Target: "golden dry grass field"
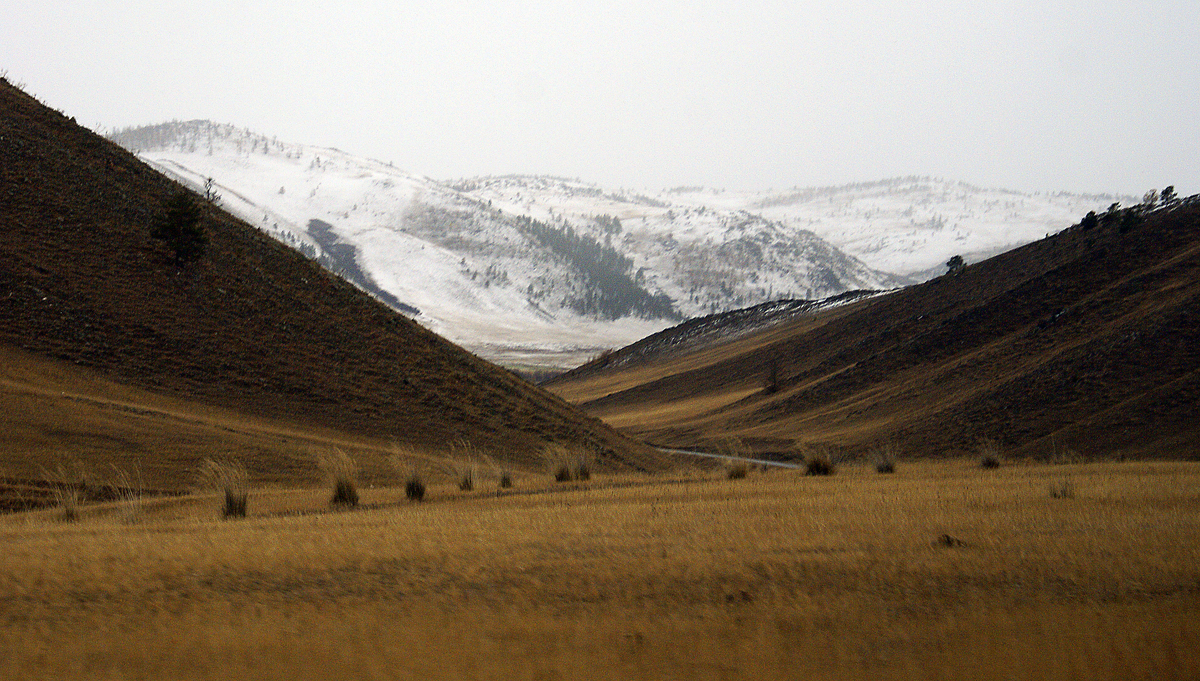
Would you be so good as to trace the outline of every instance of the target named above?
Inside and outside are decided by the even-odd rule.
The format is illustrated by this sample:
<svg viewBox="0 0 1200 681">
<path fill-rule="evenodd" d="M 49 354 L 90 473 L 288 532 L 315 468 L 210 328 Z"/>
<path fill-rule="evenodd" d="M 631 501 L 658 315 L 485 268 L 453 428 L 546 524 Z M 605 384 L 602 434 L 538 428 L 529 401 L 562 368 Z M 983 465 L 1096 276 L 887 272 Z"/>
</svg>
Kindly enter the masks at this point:
<svg viewBox="0 0 1200 681">
<path fill-rule="evenodd" d="M 78 522 L 63 522 L 54 509 L 0 516 L 0 678 L 193 679 L 578 679 L 896 678 L 995 679 L 1197 678 L 1200 674 L 1200 463 L 1011 464 L 992 471 L 961 461 L 900 463 L 896 473 L 882 476 L 865 464 L 844 464 L 833 477 L 806 477 L 794 471 L 754 471 L 744 480 L 727 480 L 719 471 L 595 478 L 585 483 L 554 484 L 546 475 L 520 475 L 513 490 L 500 496 L 492 479 L 467 494 L 444 482 L 432 485 L 424 503 L 408 502 L 399 488 L 364 489 L 358 510 L 334 511 L 325 506 L 329 490 L 254 490 L 247 519 L 223 521 L 213 494 L 143 500 L 139 512 L 115 503 L 83 507 Z"/>
</svg>

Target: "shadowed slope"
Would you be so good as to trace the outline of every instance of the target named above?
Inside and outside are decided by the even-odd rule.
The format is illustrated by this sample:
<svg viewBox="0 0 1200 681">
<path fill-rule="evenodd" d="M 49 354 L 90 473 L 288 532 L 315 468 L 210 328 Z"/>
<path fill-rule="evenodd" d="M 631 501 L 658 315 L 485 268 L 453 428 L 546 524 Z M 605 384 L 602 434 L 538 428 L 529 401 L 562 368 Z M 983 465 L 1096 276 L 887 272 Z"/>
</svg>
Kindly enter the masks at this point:
<svg viewBox="0 0 1200 681">
<path fill-rule="evenodd" d="M 1122 234 L 1116 220 L 1087 229 L 1078 227 L 926 283 L 841 308 L 809 314 L 779 326 L 682 356 L 647 357 L 614 370 L 586 371 L 550 384 L 553 390 L 632 433 L 678 446 L 701 446 L 726 433 L 742 435 L 764 451 L 787 449 L 798 443 L 820 443 L 860 450 L 881 439 L 894 439 L 911 454 L 938 455 L 971 451 L 979 438 L 993 438 L 1028 455 L 1051 456 L 1070 448 L 1084 455 L 1192 456 L 1200 443 L 1200 425 L 1193 419 L 1200 393 L 1200 203 L 1192 200 L 1147 215 L 1142 223 Z M 778 378 L 766 389 L 773 366 Z"/>
<path fill-rule="evenodd" d="M 237 219 L 209 205 L 202 210 L 209 246 L 200 260 L 180 268 L 149 232 L 165 199 L 180 187 L 143 165 L 133 156 L 0 80 L 0 344 L 94 371 L 99 378 L 167 397 L 227 409 L 253 418 L 275 419 L 372 438 L 438 448 L 461 436 L 501 458 L 531 465 L 546 440 L 584 443 L 611 465 L 655 466 L 652 453 L 547 393 L 441 339 Z M 37 447 L 70 449 L 86 456 L 88 448 L 44 433 Z M 7 440 L 0 455 L 20 466 L 24 444 Z"/>
</svg>

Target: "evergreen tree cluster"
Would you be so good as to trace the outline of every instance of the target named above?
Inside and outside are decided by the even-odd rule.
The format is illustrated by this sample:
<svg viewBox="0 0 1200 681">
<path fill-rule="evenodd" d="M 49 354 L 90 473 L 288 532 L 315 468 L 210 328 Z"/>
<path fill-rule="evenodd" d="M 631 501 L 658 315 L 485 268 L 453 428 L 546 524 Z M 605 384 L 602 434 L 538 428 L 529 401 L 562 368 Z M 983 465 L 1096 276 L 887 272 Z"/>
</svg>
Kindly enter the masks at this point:
<svg viewBox="0 0 1200 681">
<path fill-rule="evenodd" d="M 1139 226 L 1148 214 L 1161 210 L 1169 210 L 1188 203 L 1195 198 L 1183 199 L 1178 196 L 1173 186 L 1168 186 L 1161 191 L 1151 190 L 1145 194 L 1141 203 L 1133 206 L 1122 208 L 1119 203 L 1112 203 L 1107 210 L 1099 214 L 1092 211 L 1083 217 L 1077 227 L 1085 231 L 1098 227 L 1108 227 L 1115 226 L 1121 234 L 1125 234 Z"/>
<path fill-rule="evenodd" d="M 633 264 L 632 260 L 589 236 L 579 233 L 569 224 L 554 226 L 523 215 L 515 218 L 516 229 L 571 263 L 586 279 L 589 287 L 582 295 L 566 303 L 578 313 L 614 319 L 629 315 L 645 317 L 676 318 L 677 314 L 669 297 L 664 294 L 654 295 L 638 284 L 632 275 Z"/>
</svg>

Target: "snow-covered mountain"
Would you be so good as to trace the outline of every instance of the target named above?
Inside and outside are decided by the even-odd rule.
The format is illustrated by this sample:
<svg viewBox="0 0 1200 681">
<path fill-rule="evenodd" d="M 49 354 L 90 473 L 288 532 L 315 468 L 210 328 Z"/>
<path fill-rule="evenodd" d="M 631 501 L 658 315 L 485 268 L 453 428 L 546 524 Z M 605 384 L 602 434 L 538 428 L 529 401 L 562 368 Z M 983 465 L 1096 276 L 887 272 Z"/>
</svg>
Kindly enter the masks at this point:
<svg viewBox="0 0 1200 681">
<path fill-rule="evenodd" d="M 911 280 L 900 275 L 935 267 L 955 253 L 968 256 L 1021 243 L 1074 223 L 1085 211 L 1108 206 L 1109 197 L 1041 196 L 982 190 L 937 180 L 907 179 L 849 187 L 744 194 L 685 187 L 653 194 L 607 190 L 578 180 L 544 177 L 492 177 L 440 182 L 334 149 L 287 143 L 229 125 L 190 121 L 128 129 L 109 136 L 165 172 L 197 188 L 211 177 L 227 209 L 297 248 L 441 334 L 491 360 L 518 368 L 571 367 L 606 348 L 623 346 L 687 317 L 738 308 L 777 298 L 822 298 L 849 290 L 890 288 Z"/>
<path fill-rule="evenodd" d="M 698 188 L 679 188 L 666 192 L 673 204 L 753 212 L 790 229 L 807 229 L 874 268 L 922 281 L 945 272 L 945 262 L 954 255 L 962 255 L 968 263 L 980 260 L 1041 238 L 1078 222 L 1089 211 L 1101 211 L 1115 202 L 1130 206 L 1141 200 L 1133 196 L 1056 193 L 1024 193 L 1001 189 L 986 189 L 959 182 L 916 176 L 838 186 L 749 193 L 722 192 Z"/>
</svg>

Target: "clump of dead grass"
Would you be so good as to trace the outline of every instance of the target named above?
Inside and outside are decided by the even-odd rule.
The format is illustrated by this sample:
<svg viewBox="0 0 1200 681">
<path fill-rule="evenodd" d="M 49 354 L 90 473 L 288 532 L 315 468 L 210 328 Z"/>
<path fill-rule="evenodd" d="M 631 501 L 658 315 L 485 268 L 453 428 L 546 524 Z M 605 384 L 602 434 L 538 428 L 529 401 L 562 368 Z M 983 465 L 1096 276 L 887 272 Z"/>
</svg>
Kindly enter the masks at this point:
<svg viewBox="0 0 1200 681">
<path fill-rule="evenodd" d="M 404 482 L 405 495 L 408 500 L 420 502 L 424 499 L 427 489 L 424 477 L 417 469 L 414 462 L 417 458 L 416 452 L 410 447 L 392 444 L 392 453 L 387 458 L 388 463 Z"/>
<path fill-rule="evenodd" d="M 985 439 L 980 441 L 978 448 L 980 459 L 980 467 L 986 469 L 995 469 L 1001 467 L 1001 460 L 1000 456 L 1001 450 L 998 442 L 991 439 Z"/>
<path fill-rule="evenodd" d="M 810 476 L 828 476 L 833 475 L 836 471 L 836 467 L 827 449 L 819 448 L 810 454 L 807 458 L 805 464 L 805 475 Z"/>
<path fill-rule="evenodd" d="M 414 472 L 405 482 L 405 494 L 407 499 L 420 502 L 424 499 L 426 491 L 426 486 L 420 475 Z"/>
<path fill-rule="evenodd" d="M 218 490 L 223 493 L 222 517 L 226 519 L 246 517 L 248 502 L 248 483 L 249 477 L 245 466 L 238 461 L 205 459 L 199 468 L 198 475 L 204 487 Z"/>
<path fill-rule="evenodd" d="M 469 462 L 459 464 L 458 481 L 458 486 L 459 490 L 469 492 L 475 490 L 475 481 L 477 477 L 477 467 Z"/>
<path fill-rule="evenodd" d="M 316 457 L 318 468 L 326 478 L 327 482 L 333 486 L 333 493 L 330 500 L 331 505 L 338 507 L 355 507 L 359 504 L 358 483 L 358 466 L 349 455 L 340 449 L 333 448 L 329 450 L 318 452 Z"/>
<path fill-rule="evenodd" d="M 569 447 L 558 443 L 549 443 L 543 450 L 543 457 L 556 482 L 586 481 L 591 479 L 591 453 L 582 446 Z"/>
<path fill-rule="evenodd" d="M 131 472 L 113 464 L 109 485 L 121 506 L 121 519 L 127 523 L 135 523 L 142 519 L 142 493 L 144 486 L 140 468 L 135 466 Z"/>
<path fill-rule="evenodd" d="M 410 501 L 424 501 L 426 489 L 425 478 L 416 468 L 415 461 L 418 457 L 412 447 L 392 444 L 391 453 L 388 457 L 388 462 L 396 473 L 404 482 L 404 497 Z"/>
<path fill-rule="evenodd" d="M 1068 478 L 1054 482 L 1050 485 L 1049 492 L 1050 497 L 1056 499 L 1073 499 L 1075 496 L 1075 488 L 1072 480 Z"/>
<path fill-rule="evenodd" d="M 743 461 L 729 462 L 725 467 L 725 472 L 727 479 L 733 480 L 746 478 L 750 467 L 748 463 Z"/>
<path fill-rule="evenodd" d="M 872 459 L 876 471 L 881 474 L 891 474 L 895 472 L 896 463 L 899 453 L 899 446 L 894 442 L 889 440 L 876 445 L 872 450 Z"/>
<path fill-rule="evenodd" d="M 568 482 L 572 480 L 572 476 L 571 471 L 568 465 L 564 463 L 560 463 L 554 467 L 554 478 L 556 482 Z"/>
<path fill-rule="evenodd" d="M 44 477 L 53 482 L 52 495 L 55 507 L 59 509 L 59 519 L 65 522 L 76 522 L 79 518 L 79 507 L 94 490 L 94 481 L 90 471 L 79 459 L 73 458 L 66 464 L 60 463 L 52 470 L 43 469 Z"/>
<path fill-rule="evenodd" d="M 480 461 L 485 458 L 481 450 L 468 440 L 460 438 L 451 443 L 448 460 L 451 474 L 455 480 L 460 491 L 469 492 L 475 490 L 480 470 Z"/>
<path fill-rule="evenodd" d="M 59 519 L 64 522 L 76 522 L 79 518 L 79 509 L 82 495 L 79 489 L 73 485 L 59 484 L 53 488 L 52 493 L 55 505 L 59 510 Z"/>
<path fill-rule="evenodd" d="M 718 453 L 728 458 L 724 467 L 726 478 L 732 480 L 746 478 L 751 468 L 751 464 L 746 460 L 747 448 L 739 438 L 731 436 L 723 439 L 717 445 Z"/>
</svg>

